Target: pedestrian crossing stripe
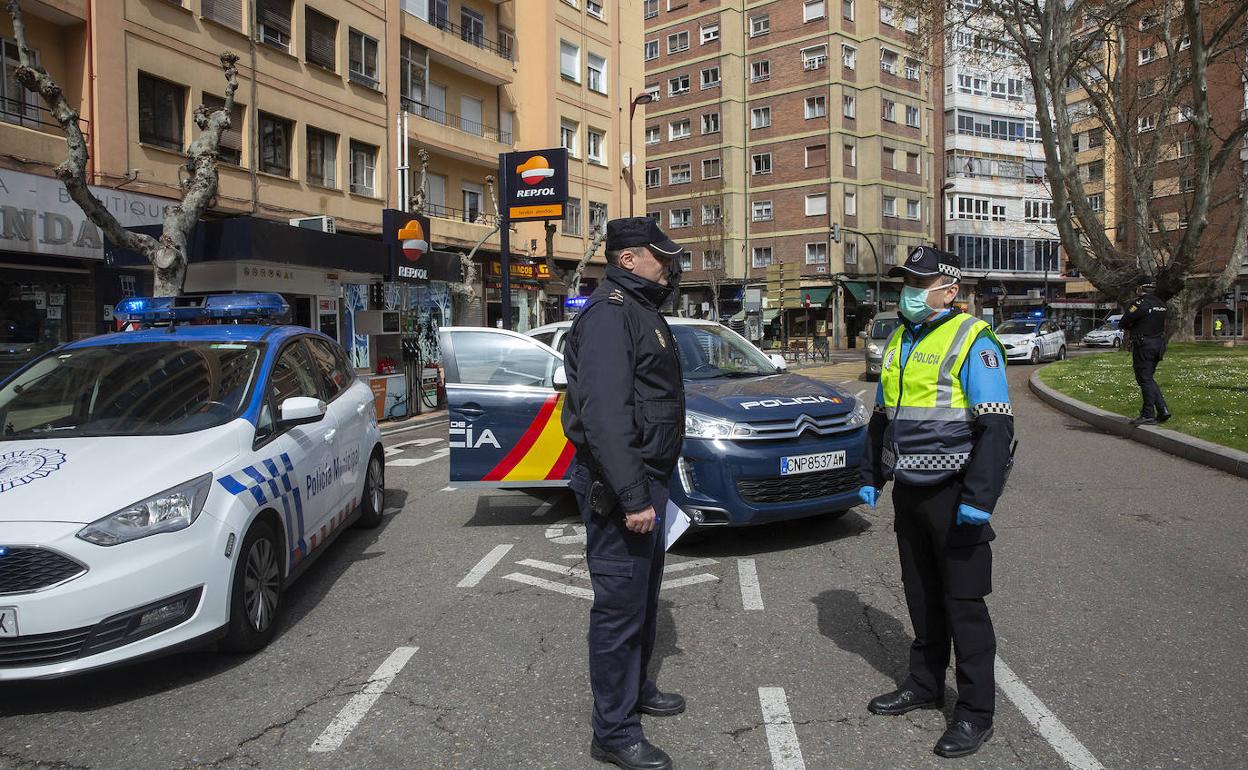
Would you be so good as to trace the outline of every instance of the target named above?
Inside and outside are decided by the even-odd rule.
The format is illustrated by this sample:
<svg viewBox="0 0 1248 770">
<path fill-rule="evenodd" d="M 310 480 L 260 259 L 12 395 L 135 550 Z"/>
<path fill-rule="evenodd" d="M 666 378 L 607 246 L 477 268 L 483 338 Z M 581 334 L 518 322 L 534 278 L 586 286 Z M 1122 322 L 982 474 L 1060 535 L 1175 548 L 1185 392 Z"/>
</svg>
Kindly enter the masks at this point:
<svg viewBox="0 0 1248 770">
<path fill-rule="evenodd" d="M 508 481 L 557 480 L 565 478 L 576 450 L 564 435 L 561 418 L 565 394 L 557 393 L 548 397 L 534 419 L 516 444 L 507 454 L 482 480 L 487 482 Z"/>
</svg>

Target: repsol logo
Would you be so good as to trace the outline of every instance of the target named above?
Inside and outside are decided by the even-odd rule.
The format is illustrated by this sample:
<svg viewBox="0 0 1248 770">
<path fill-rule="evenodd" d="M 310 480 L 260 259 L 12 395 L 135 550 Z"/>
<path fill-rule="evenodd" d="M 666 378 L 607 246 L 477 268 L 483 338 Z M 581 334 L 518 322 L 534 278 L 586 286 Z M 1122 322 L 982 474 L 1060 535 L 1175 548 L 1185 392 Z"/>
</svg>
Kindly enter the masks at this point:
<svg viewBox="0 0 1248 770">
<path fill-rule="evenodd" d="M 515 197 L 519 198 L 523 198 L 543 196 L 555 196 L 555 191 L 553 187 L 537 187 L 539 188 L 521 189 L 515 191 Z"/>
<path fill-rule="evenodd" d="M 336 458 L 330 463 L 305 476 L 305 488 L 307 489 L 309 498 L 313 497 L 330 488 L 343 473 L 349 472 L 359 465 L 359 448 L 349 452 L 341 458 Z"/>
<path fill-rule="evenodd" d="M 912 360 L 917 363 L 924 364 L 936 364 L 940 362 L 941 356 L 936 353 L 929 353 L 917 352 L 912 355 Z"/>
<path fill-rule="evenodd" d="M 742 403 L 741 407 L 745 409 L 758 408 L 771 408 L 807 404 L 820 404 L 824 403 L 839 404 L 843 402 L 840 398 L 824 396 L 803 396 L 799 397 L 770 399 Z"/>
<path fill-rule="evenodd" d="M 406 278 L 412 278 L 424 280 L 428 279 L 428 270 L 399 265 L 398 270 L 398 276 Z"/>
</svg>

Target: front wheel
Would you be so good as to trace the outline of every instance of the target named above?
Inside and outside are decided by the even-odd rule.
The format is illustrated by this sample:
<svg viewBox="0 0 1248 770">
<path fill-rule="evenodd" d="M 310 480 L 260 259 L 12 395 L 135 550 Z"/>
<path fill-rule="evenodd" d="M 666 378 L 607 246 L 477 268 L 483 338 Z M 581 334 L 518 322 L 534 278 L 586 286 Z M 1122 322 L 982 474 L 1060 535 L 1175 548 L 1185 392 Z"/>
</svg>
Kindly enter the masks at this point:
<svg viewBox="0 0 1248 770">
<path fill-rule="evenodd" d="M 1038 347 L 1032 347 L 1029 360 L 1032 365 L 1035 365 L 1039 363 L 1041 359 L 1040 351 Z"/>
<path fill-rule="evenodd" d="M 384 483 L 384 464 L 381 451 L 374 451 L 370 458 L 366 469 L 364 489 L 360 505 L 361 509 L 361 514 L 356 525 L 361 528 L 374 528 L 380 525 L 383 517 L 385 488 Z"/>
<path fill-rule="evenodd" d="M 234 572 L 227 634 L 221 644 L 223 649 L 236 652 L 251 652 L 265 647 L 271 640 L 276 630 L 282 609 L 282 552 L 277 534 L 267 522 L 258 520 L 252 524 L 243 540 Z"/>
<path fill-rule="evenodd" d="M 1066 359 L 1067 355 L 1067 350 L 1065 346 L 1059 347 L 1059 350 L 1056 359 L 1058 361 L 1062 361 Z"/>
<path fill-rule="evenodd" d="M 1112 348 L 1116 350 L 1121 348 L 1123 342 L 1119 339 L 1114 339 L 1112 342 Z"/>
</svg>

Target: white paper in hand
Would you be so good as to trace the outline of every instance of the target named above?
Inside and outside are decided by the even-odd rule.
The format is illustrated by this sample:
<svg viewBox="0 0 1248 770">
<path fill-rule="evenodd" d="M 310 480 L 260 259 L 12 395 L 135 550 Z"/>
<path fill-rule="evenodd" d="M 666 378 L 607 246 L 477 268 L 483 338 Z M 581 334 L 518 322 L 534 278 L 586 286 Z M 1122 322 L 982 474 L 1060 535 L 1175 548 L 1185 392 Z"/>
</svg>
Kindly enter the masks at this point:
<svg viewBox="0 0 1248 770">
<path fill-rule="evenodd" d="M 663 517 L 665 529 L 665 551 L 669 550 L 682 534 L 689 528 L 691 521 L 687 514 L 669 499 Z"/>
</svg>

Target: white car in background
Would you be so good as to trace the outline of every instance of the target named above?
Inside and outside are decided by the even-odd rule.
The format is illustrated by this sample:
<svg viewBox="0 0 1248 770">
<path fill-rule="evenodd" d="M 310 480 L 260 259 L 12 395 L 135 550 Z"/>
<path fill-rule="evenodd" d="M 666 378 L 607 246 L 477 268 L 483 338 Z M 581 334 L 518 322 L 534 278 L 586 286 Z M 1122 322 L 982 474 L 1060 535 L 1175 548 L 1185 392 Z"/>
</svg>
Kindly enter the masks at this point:
<svg viewBox="0 0 1248 770">
<path fill-rule="evenodd" d="M 1082 340 L 1084 345 L 1096 347 L 1110 347 L 1116 349 L 1122 348 L 1124 337 L 1124 331 L 1118 326 L 1119 314 L 1108 318 L 1106 323 L 1085 335 Z"/>
<path fill-rule="evenodd" d="M 1012 319 L 1001 324 L 994 330 L 1003 345 L 1009 361 L 1024 361 L 1037 364 L 1044 360 L 1062 360 L 1066 358 L 1067 348 L 1065 333 L 1055 322 L 1049 319 L 1028 317 Z"/>
</svg>

